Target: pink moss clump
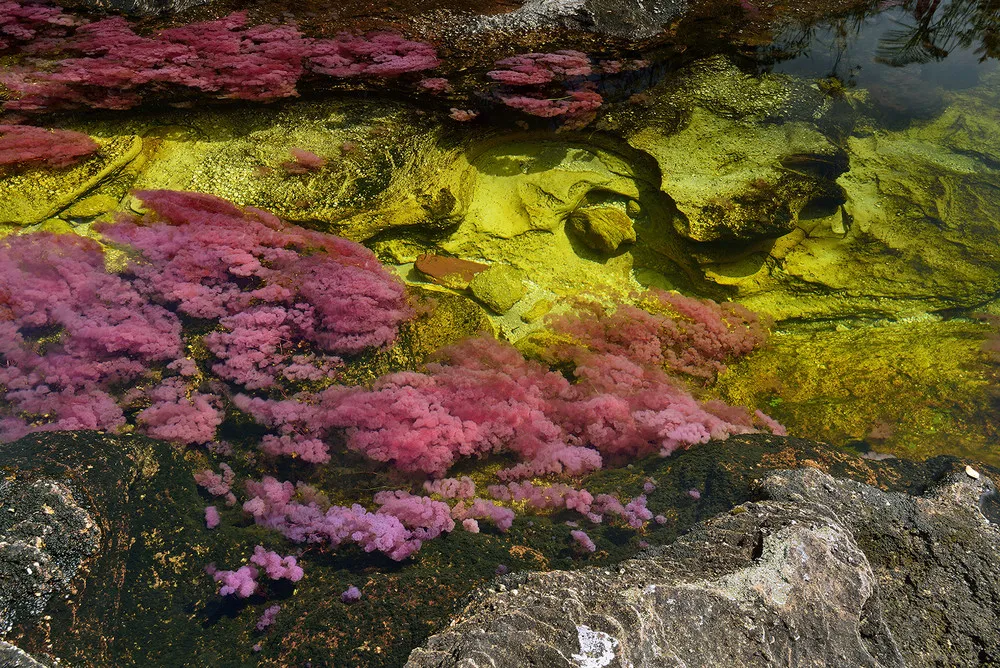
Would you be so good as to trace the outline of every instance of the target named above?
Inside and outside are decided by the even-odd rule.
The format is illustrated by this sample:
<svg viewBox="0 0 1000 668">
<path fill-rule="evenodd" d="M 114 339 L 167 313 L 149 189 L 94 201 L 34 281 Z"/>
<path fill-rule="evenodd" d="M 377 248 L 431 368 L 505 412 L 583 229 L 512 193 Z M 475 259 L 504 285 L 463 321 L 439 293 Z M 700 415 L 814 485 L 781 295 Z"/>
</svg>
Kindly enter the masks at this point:
<svg viewBox="0 0 1000 668">
<path fill-rule="evenodd" d="M 181 378 L 170 378 L 148 392 L 148 396 L 154 403 L 138 414 L 137 421 L 144 429 L 145 433 L 155 438 L 186 444 L 204 444 L 213 440 L 217 429 L 223 419 L 223 413 L 220 407 L 221 400 L 217 395 L 192 391 Z"/>
<path fill-rule="evenodd" d="M 116 429 L 125 425 L 125 417 L 116 399 L 116 388 L 145 380 L 156 366 L 181 357 L 181 328 L 177 317 L 162 306 L 151 303 L 122 278 L 105 272 L 103 253 L 96 242 L 73 235 L 32 234 L 7 237 L 0 242 L 0 386 L 0 441 L 13 440 L 31 431 L 85 429 Z"/>
<path fill-rule="evenodd" d="M 292 582 L 297 582 L 302 579 L 304 572 L 294 556 L 282 556 L 273 551 L 269 551 L 258 545 L 254 549 L 254 553 L 250 558 L 251 563 L 261 568 L 266 575 L 272 580 L 286 579 Z"/>
<path fill-rule="evenodd" d="M 289 482 L 280 482 L 266 475 L 260 482 L 248 481 L 246 487 L 250 499 L 243 504 L 244 511 L 253 517 L 257 524 L 277 531 L 295 543 L 321 543 L 336 549 L 345 544 L 356 544 L 367 552 L 379 551 L 400 562 L 421 548 L 421 540 L 395 516 L 387 513 L 373 513 L 356 504 L 350 507 L 332 506 L 317 499 L 296 499 L 296 486 Z"/>
<path fill-rule="evenodd" d="M 537 85 L 551 82 L 557 77 L 588 76 L 593 73 L 590 59 L 586 54 L 571 50 L 564 50 L 553 53 L 531 53 L 510 57 L 496 62 L 497 69 L 487 73 L 490 79 L 514 86 Z"/>
<path fill-rule="evenodd" d="M 216 529 L 220 524 L 221 518 L 216 506 L 209 506 L 205 508 L 205 521 L 207 529 Z"/>
<path fill-rule="evenodd" d="M 281 611 L 281 606 L 276 604 L 266 608 L 258 620 L 255 626 L 257 631 L 264 631 L 274 623 L 277 615 Z"/>
<path fill-rule="evenodd" d="M 423 485 L 426 492 L 433 494 L 437 494 L 443 498 L 450 499 L 469 499 L 474 497 L 476 493 L 476 486 L 473 480 L 467 476 L 463 476 L 460 478 L 446 478 L 442 479 L 425 481 Z"/>
<path fill-rule="evenodd" d="M 479 112 L 467 109 L 451 108 L 450 110 L 449 117 L 458 122 L 468 122 L 473 120 L 479 116 Z"/>
<path fill-rule="evenodd" d="M 239 598 L 248 598 L 257 592 L 259 585 L 257 581 L 259 574 L 258 570 L 252 566 L 245 565 L 234 571 L 218 571 L 213 574 L 214 581 L 220 583 L 219 594 L 223 596 L 234 595 Z"/>
<path fill-rule="evenodd" d="M 249 207 L 241 208 L 214 196 L 169 191 L 144 191 L 136 194 L 150 211 L 144 218 L 127 217 L 99 229 L 106 237 L 140 251 L 142 258 L 127 268 L 137 288 L 152 300 L 170 305 L 182 314 L 198 318 L 219 319 L 224 329 L 204 337 L 205 347 L 219 359 L 211 368 L 220 377 L 252 389 L 266 389 L 286 380 L 317 380 L 331 376 L 340 364 L 339 355 L 357 353 L 369 347 L 386 346 L 394 340 L 399 323 L 411 316 L 402 283 L 388 275 L 371 252 L 354 242 L 288 225 L 266 212 Z M 313 351 L 301 351 L 300 341 L 312 344 Z"/>
<path fill-rule="evenodd" d="M 247 391 L 333 378 L 344 356 L 392 343 L 399 325 L 411 315 L 402 283 L 385 271 L 370 251 L 353 242 L 287 225 L 268 213 L 201 194 L 161 191 L 138 193 L 151 212 L 144 217 L 125 216 L 100 228 L 107 238 L 127 246 L 133 260 L 120 275 L 105 270 L 103 249 L 94 241 L 73 235 L 35 234 L 12 236 L 0 241 L 0 431 L 0 441 L 11 441 L 35 430 L 120 429 L 126 425 L 126 410 L 135 415 L 135 425 L 151 436 L 185 444 L 211 444 L 223 419 L 231 383 Z M 204 378 L 197 362 L 183 356 L 185 342 L 179 316 L 216 322 L 219 327 L 201 339 L 212 358 L 206 363 L 217 376 Z M 318 462 L 328 459 L 325 443 L 272 434 L 265 440 L 264 449 Z"/>
<path fill-rule="evenodd" d="M 551 53 L 531 53 L 514 56 L 496 62 L 496 69 L 489 71 L 486 75 L 503 86 L 495 97 L 504 105 L 531 115 L 546 118 L 563 118 L 570 127 L 581 127 L 589 122 L 603 103 L 603 97 L 597 92 L 595 84 L 587 79 L 596 72 L 591 58 L 580 51 L 562 50 Z"/>
<path fill-rule="evenodd" d="M 51 130 L 39 127 L 22 125 L 0 124 L 0 166 L 42 166 L 54 168 L 67 167 L 94 153 L 99 149 L 99 145 L 87 135 L 79 132 L 63 130 Z"/>
<path fill-rule="evenodd" d="M 469 501 L 460 501 L 451 510 L 452 517 L 464 523 L 473 520 L 487 520 L 494 524 L 500 532 L 506 532 L 512 526 L 515 514 L 511 509 L 500 506 L 491 501 L 480 498 L 476 498 Z M 478 533 L 479 526 L 478 521 L 475 525 Z"/>
<path fill-rule="evenodd" d="M 232 468 L 224 462 L 220 464 L 221 475 L 209 469 L 198 471 L 194 473 L 194 478 L 197 485 L 203 488 L 211 495 L 217 497 L 224 497 L 227 505 L 234 505 L 236 501 L 235 495 L 231 492 L 231 487 L 235 478 L 235 474 Z"/>
<path fill-rule="evenodd" d="M 435 93 L 441 93 L 450 92 L 452 88 L 450 83 L 447 78 L 434 77 L 423 79 L 418 83 L 419 87 L 425 90 Z"/>
<path fill-rule="evenodd" d="M 27 43 L 43 37 L 59 36 L 65 33 L 65 29 L 76 24 L 76 19 L 63 13 L 60 9 L 42 0 L 0 0 L 0 52 L 19 44 Z"/>
<path fill-rule="evenodd" d="M 592 553 L 596 551 L 596 545 L 586 532 L 579 530 L 573 530 L 570 534 L 574 541 L 582 548 L 586 551 Z"/>
<path fill-rule="evenodd" d="M 218 19 L 165 29 L 148 36 L 137 34 L 127 20 L 118 16 L 80 25 L 70 34 L 57 34 L 29 45 L 37 67 L 12 68 L 0 74 L 0 81 L 17 95 L 3 106 L 8 110 L 30 112 L 79 107 L 129 109 L 149 98 L 164 98 L 187 92 L 240 100 L 273 100 L 297 95 L 297 83 L 307 74 L 337 77 L 390 77 L 433 69 L 439 64 L 434 47 L 390 33 L 374 33 L 366 36 L 341 33 L 332 39 L 307 39 L 294 25 L 248 25 L 245 11 Z M 11 43 L 11 35 L 25 41 L 32 39 L 33 27 L 45 22 L 38 13 L 26 13 L 24 0 L 0 3 L 0 10 L 9 6 L 19 12 L 11 22 L 0 15 L 0 50 Z M 65 19 L 49 18 L 64 25 L 70 25 Z M 39 56 L 49 56 L 47 64 Z"/>
<path fill-rule="evenodd" d="M 461 458 L 511 451 L 522 461 L 499 475 L 512 480 L 550 474 L 577 475 L 601 468 L 605 458 L 626 460 L 659 451 L 665 455 L 684 447 L 756 430 L 755 415 L 717 401 L 698 402 L 664 367 L 706 381 L 725 369 L 725 359 L 746 354 L 763 340 L 764 326 L 743 308 L 653 291 L 645 296 L 667 312 L 655 314 L 630 306 L 608 313 L 590 307 L 551 323 L 568 341 L 547 351 L 554 366 L 573 368 L 573 380 L 537 361 L 525 359 L 515 348 L 490 337 L 470 339 L 440 351 L 438 361 L 427 365 L 424 372 L 401 372 L 383 376 L 369 388 L 334 386 L 323 391 L 282 400 L 237 395 L 234 404 L 291 443 L 322 442 L 332 430 L 345 430 L 347 447 L 403 471 L 442 476 Z"/>
<path fill-rule="evenodd" d="M 294 582 L 300 581 L 304 575 L 303 570 L 297 563 L 297 559 L 292 556 L 282 556 L 275 552 L 267 550 L 258 545 L 250 559 L 251 564 L 244 565 L 235 571 L 216 571 L 212 574 L 215 581 L 221 583 L 219 594 L 224 596 L 234 595 L 240 598 L 248 598 L 261 590 L 261 586 L 258 580 L 262 572 L 272 581 L 284 579 Z"/>
<path fill-rule="evenodd" d="M 309 151 L 298 148 L 291 148 L 290 150 L 293 160 L 285 162 L 281 165 L 285 172 L 292 175 L 299 175 L 317 171 L 323 168 L 326 164 L 326 159 Z"/>
</svg>

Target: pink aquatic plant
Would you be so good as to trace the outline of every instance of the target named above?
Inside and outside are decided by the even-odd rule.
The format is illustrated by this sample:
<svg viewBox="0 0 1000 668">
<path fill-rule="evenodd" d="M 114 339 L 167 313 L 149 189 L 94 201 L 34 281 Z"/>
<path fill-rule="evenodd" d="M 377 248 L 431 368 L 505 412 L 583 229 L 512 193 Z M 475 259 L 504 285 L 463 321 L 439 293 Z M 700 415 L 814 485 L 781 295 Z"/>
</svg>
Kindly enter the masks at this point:
<svg viewBox="0 0 1000 668">
<path fill-rule="evenodd" d="M 285 162 L 281 165 L 285 172 L 292 175 L 299 175 L 321 170 L 326 164 L 326 159 L 307 150 L 293 147 L 290 150 L 293 160 Z"/>
<path fill-rule="evenodd" d="M 570 534 L 574 541 L 584 550 L 592 553 L 596 551 L 596 545 L 586 532 L 579 530 L 573 530 Z"/>
<path fill-rule="evenodd" d="M 209 506 L 205 508 L 205 521 L 207 529 L 216 529 L 220 524 L 221 518 L 216 506 Z"/>
<path fill-rule="evenodd" d="M 569 126 L 583 126 L 593 118 L 596 111 L 603 103 L 603 97 L 597 92 L 593 82 L 586 79 L 596 71 L 591 58 L 580 51 L 563 50 L 552 53 L 527 53 L 496 61 L 496 69 L 489 71 L 486 75 L 503 86 L 495 97 L 504 105 L 531 115 L 546 118 L 561 118 Z"/>
<path fill-rule="evenodd" d="M 439 62 L 432 46 L 390 33 L 359 35 L 342 33 L 331 39 L 308 39 L 293 25 L 248 25 L 245 11 L 214 20 L 169 28 L 147 36 L 137 34 L 124 18 L 114 17 L 80 25 L 70 34 L 33 43 L 32 53 L 37 56 L 49 55 L 49 62 L 37 68 L 22 67 L 0 73 L 0 82 L 16 93 L 16 98 L 6 103 L 5 109 L 32 112 L 83 106 L 112 109 L 129 109 L 149 98 L 162 98 L 186 91 L 242 100 L 273 100 L 297 95 L 297 82 L 309 73 L 337 77 L 391 77 L 435 68 Z M 0 40 L 14 32 L 23 39 L 31 39 L 25 21 L 40 21 L 25 17 L 24 1 L 0 4 L 20 8 L 12 23 L 0 23 Z"/>
<path fill-rule="evenodd" d="M 400 372 L 382 377 L 370 388 L 332 387 L 321 392 L 284 400 L 234 396 L 235 405 L 292 442 L 322 442 L 331 430 L 346 429 L 346 446 L 377 461 L 389 462 L 398 469 L 442 476 L 460 458 L 504 451 L 516 453 L 522 462 L 500 474 L 508 479 L 550 474 L 576 475 L 600 468 L 604 457 L 631 458 L 659 450 L 663 455 L 684 447 L 755 430 L 755 418 L 745 411 L 714 401 L 701 403 L 664 371 L 664 367 L 706 380 L 723 370 L 727 357 L 745 354 L 761 341 L 765 330 L 752 314 L 734 305 L 722 305 L 653 291 L 649 298 L 672 309 L 673 314 L 654 314 L 628 306 L 609 313 L 590 309 L 554 321 L 552 326 L 571 340 L 548 351 L 556 364 L 574 367 L 572 380 L 540 363 L 526 359 L 513 347 L 488 337 L 470 339 L 440 351 L 438 361 L 427 365 L 425 372 Z M 767 423 L 758 416 L 757 421 L 777 430 L 777 423 Z"/>
<path fill-rule="evenodd" d="M 137 192 L 150 212 L 144 218 L 128 217 L 100 228 L 106 237 L 140 251 L 143 259 L 128 266 L 136 287 L 153 300 L 173 305 L 179 312 L 197 318 L 218 318 L 225 329 L 206 336 L 203 343 L 220 360 L 212 368 L 220 377 L 252 389 L 267 388 L 283 380 L 316 380 L 331 376 L 341 361 L 338 356 L 393 342 L 399 324 L 412 315 L 401 282 L 388 275 L 369 250 L 350 241 L 285 224 L 271 214 L 250 207 L 242 208 L 210 195 L 164 191 Z M 315 351 L 300 351 L 299 341 L 312 343 Z"/>
<path fill-rule="evenodd" d="M 272 625 L 281 609 L 281 606 L 276 604 L 266 608 L 258 620 L 255 626 L 257 631 L 263 631 Z"/>
<path fill-rule="evenodd" d="M 74 17 L 64 14 L 61 9 L 41 0 L 0 0 L 0 52 L 19 44 L 27 43 L 43 37 L 59 36 L 65 33 L 65 29 L 79 22 Z"/>
<path fill-rule="evenodd" d="M 0 124 L 0 166 L 41 166 L 57 168 L 69 166 L 98 151 L 99 145 L 87 135 L 79 132 L 63 130 L 51 130 L 39 127 L 22 125 Z"/>
<path fill-rule="evenodd" d="M 0 359 L 0 384 L 3 400 L 0 410 L 0 440 L 11 440 L 32 431 L 75 429 L 116 429 L 126 423 L 116 399 L 115 387 L 147 379 L 153 367 L 181 357 L 181 326 L 176 316 L 161 306 L 150 303 L 121 277 L 105 272 L 102 249 L 96 242 L 73 235 L 34 234 L 7 237 L 0 242 Z"/>
<path fill-rule="evenodd" d="M 234 571 L 216 571 L 213 575 L 214 580 L 220 584 L 219 594 L 223 596 L 234 595 L 239 598 L 248 598 L 257 592 L 259 585 L 257 578 L 259 574 L 258 570 L 252 566 L 245 565 Z"/>
</svg>

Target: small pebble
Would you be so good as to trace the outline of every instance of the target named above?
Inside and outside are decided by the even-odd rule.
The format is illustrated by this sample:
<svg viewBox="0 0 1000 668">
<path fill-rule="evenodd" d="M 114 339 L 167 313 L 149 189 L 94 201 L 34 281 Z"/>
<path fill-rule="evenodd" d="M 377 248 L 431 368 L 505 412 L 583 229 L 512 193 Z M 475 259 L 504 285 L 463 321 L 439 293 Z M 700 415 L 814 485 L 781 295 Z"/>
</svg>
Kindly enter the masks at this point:
<svg viewBox="0 0 1000 668">
<path fill-rule="evenodd" d="M 965 469 L 965 473 L 970 477 L 977 480 L 980 478 L 980 474 L 978 471 L 967 465 Z"/>
</svg>

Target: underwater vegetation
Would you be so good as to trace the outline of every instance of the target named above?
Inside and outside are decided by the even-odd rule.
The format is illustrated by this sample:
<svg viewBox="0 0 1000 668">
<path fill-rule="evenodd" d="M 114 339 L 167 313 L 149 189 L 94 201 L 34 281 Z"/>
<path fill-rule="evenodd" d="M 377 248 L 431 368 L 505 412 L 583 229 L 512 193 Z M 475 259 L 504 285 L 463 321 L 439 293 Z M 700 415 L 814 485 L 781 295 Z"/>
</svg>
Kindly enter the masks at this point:
<svg viewBox="0 0 1000 668">
<path fill-rule="evenodd" d="M 549 319 L 550 341 L 536 344 L 534 359 L 489 335 L 468 339 L 441 350 L 423 368 L 389 373 L 368 386 L 341 384 L 339 374 L 357 353 L 392 345 L 401 324 L 417 313 L 401 282 L 383 269 L 371 252 L 354 242 L 292 226 L 263 211 L 193 192 L 151 191 L 137 193 L 148 213 L 96 226 L 108 246 L 76 235 L 30 234 L 9 237 L 0 244 L 0 324 L 4 365 L 0 372 L 5 402 L 0 435 L 7 442 L 36 431 L 95 429 L 115 431 L 134 429 L 181 445 L 205 444 L 221 461 L 255 439 L 235 445 L 218 439 L 227 421 L 257 421 L 260 480 L 238 480 L 226 461 L 194 476 L 209 495 L 237 505 L 236 489 L 245 488 L 244 516 L 294 542 L 338 547 L 350 542 L 400 561 L 458 523 L 475 534 L 486 519 L 505 532 L 515 513 L 497 503 L 523 502 L 534 508 L 571 508 L 595 523 L 610 514 L 636 529 L 653 517 L 642 496 L 626 501 L 561 484 L 552 487 L 517 481 L 542 476 L 576 476 L 658 452 L 663 453 L 764 428 L 783 435 L 783 428 L 764 414 L 694 397 L 697 387 L 712 382 L 728 360 L 748 354 L 763 342 L 767 329 L 756 316 L 739 305 L 695 299 L 655 289 L 636 295 L 636 305 L 609 307 L 583 302 L 573 311 Z M 401 490 L 381 492 L 346 507 L 329 502 L 327 491 L 304 482 L 282 482 L 270 474 L 283 457 L 319 466 L 332 462 L 331 444 L 420 479 L 443 477 L 462 459 L 505 455 L 513 464 L 495 471 L 489 499 L 477 497 L 471 479 L 428 481 L 425 489 L 454 504 Z M 215 574 L 227 593 L 250 591 L 255 568 L 249 565 Z M 211 530 L 222 522 L 218 507 L 208 506 L 204 519 Z"/>
</svg>

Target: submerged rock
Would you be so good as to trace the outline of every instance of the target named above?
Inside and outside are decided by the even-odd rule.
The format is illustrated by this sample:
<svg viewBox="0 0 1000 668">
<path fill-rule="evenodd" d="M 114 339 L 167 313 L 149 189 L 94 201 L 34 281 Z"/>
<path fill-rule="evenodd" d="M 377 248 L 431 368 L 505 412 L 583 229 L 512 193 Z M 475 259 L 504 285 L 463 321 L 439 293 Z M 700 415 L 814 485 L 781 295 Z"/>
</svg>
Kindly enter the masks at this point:
<svg viewBox="0 0 1000 668">
<path fill-rule="evenodd" d="M 0 481 L 0 565 L 0 634 L 7 634 L 15 624 L 40 614 L 53 595 L 65 591 L 83 563 L 97 552 L 103 533 L 93 517 L 64 482 L 45 478 L 33 481 L 15 478 Z"/>
<path fill-rule="evenodd" d="M 766 666 L 781 662 L 882 667 L 912 665 L 972 666 L 1000 651 L 1000 612 L 993 604 L 1000 591 L 991 567 L 1000 551 L 1000 531 L 985 518 L 979 506 L 982 495 L 994 492 L 992 482 L 956 476 L 923 497 L 888 493 L 860 483 L 839 480 L 813 469 L 775 473 L 761 484 L 765 501 L 748 503 L 702 523 L 672 544 L 623 563 L 614 572 L 598 569 L 507 577 L 504 588 L 479 593 L 448 629 L 411 653 L 408 668 L 459 666 L 471 661 L 493 665 L 600 666 L 658 665 L 681 666 Z"/>
<path fill-rule="evenodd" d="M 414 268 L 423 275 L 433 282 L 448 287 L 461 290 L 467 288 L 475 276 L 487 269 L 490 265 L 462 259 L 433 254 L 422 254 L 415 259 Z"/>
<path fill-rule="evenodd" d="M 567 230 L 590 248 L 605 254 L 611 254 L 617 251 L 622 244 L 636 242 L 636 235 L 631 218 L 620 208 L 610 206 L 582 208 L 570 214 L 567 220 Z"/>
<path fill-rule="evenodd" d="M 526 293 L 522 273 L 514 267 L 502 264 L 494 264 L 487 269 L 475 275 L 469 283 L 469 289 L 476 298 L 498 314 L 503 314 L 510 310 Z"/>
</svg>

